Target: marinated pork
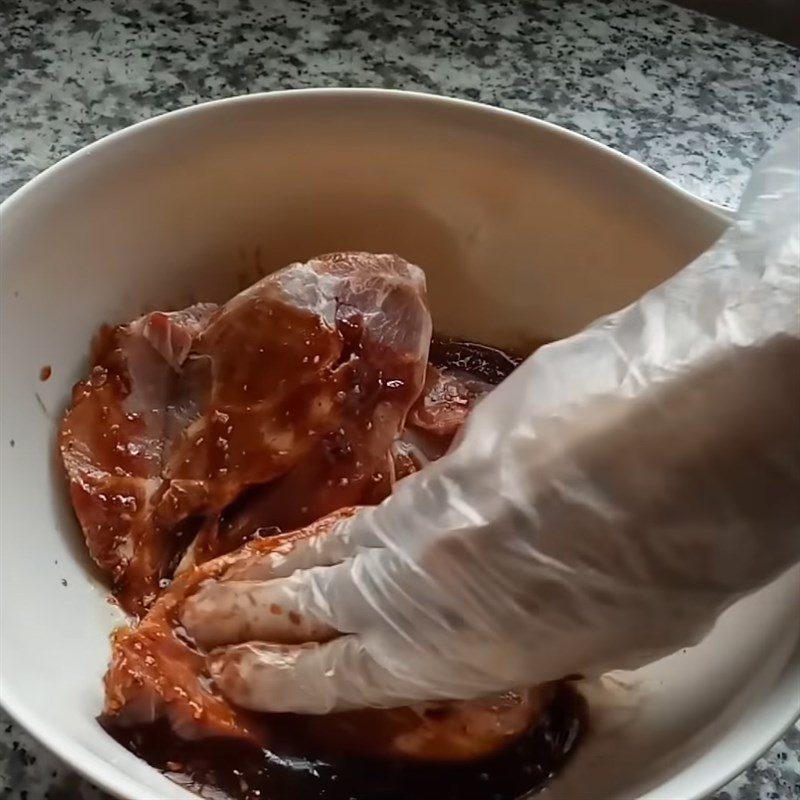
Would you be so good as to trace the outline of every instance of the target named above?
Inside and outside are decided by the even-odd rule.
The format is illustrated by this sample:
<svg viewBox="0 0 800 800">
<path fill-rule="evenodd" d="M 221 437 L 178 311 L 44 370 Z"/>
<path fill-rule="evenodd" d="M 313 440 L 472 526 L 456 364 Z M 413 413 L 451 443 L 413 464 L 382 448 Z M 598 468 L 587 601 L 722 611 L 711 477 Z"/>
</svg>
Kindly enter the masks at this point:
<svg viewBox="0 0 800 800">
<path fill-rule="evenodd" d="M 288 267 L 262 280 L 221 307 L 197 306 L 175 314 L 154 313 L 101 334 L 90 377 L 76 386 L 71 407 L 61 425 L 60 446 L 73 504 L 94 560 L 110 575 L 123 607 L 139 614 L 156 598 L 160 581 L 169 577 L 179 555 L 193 542 L 184 567 L 231 550 L 260 528 L 292 529 L 342 506 L 358 502 L 403 426 L 408 410 L 422 391 L 431 332 L 422 271 L 395 256 L 351 253 L 330 255 Z"/>
<path fill-rule="evenodd" d="M 106 691 L 105 722 L 122 727 L 150 723 L 165 716 L 175 733 L 185 739 L 232 738 L 269 748 L 272 734 L 264 716 L 231 706 L 215 692 L 206 672 L 204 654 L 188 639 L 179 624 L 183 602 L 205 579 L 221 578 L 256 555 L 273 552 L 287 554 L 298 540 L 312 535 L 324 535 L 355 509 L 345 509 L 323 518 L 302 531 L 253 541 L 235 552 L 207 562 L 181 575 L 156 603 L 137 627 L 118 631 L 113 638 L 112 665 L 105 678 Z M 528 729 L 541 712 L 550 691 L 546 686 L 469 702 L 425 704 L 412 708 L 382 711 L 370 710 L 306 718 L 303 724 L 304 740 L 331 754 L 455 761 L 484 757 L 502 748 Z"/>
<path fill-rule="evenodd" d="M 357 505 L 381 503 L 396 482 L 444 454 L 476 403 L 516 366 L 516 361 L 490 348 L 443 340 L 433 340 L 422 271 L 395 256 L 340 252 L 292 265 L 267 277 L 221 306 L 201 304 L 173 313 L 154 312 L 125 325 L 104 329 L 95 342 L 90 376 L 76 386 L 60 432 L 60 447 L 73 504 L 92 557 L 109 576 L 121 605 L 141 620 L 113 634 L 111 665 L 105 677 L 106 699 L 102 723 L 133 746 L 149 731 L 160 730 L 184 742 L 229 742 L 267 752 L 284 747 L 288 737 L 326 758 L 484 763 L 531 731 L 554 697 L 555 687 L 539 687 L 468 702 L 438 703 L 384 711 L 371 710 L 316 717 L 277 718 L 236 708 L 218 692 L 206 669 L 206 654 L 179 624 L 183 603 L 202 581 L 221 577 L 261 552 L 288 552 L 300 538 L 329 531 Z"/>
</svg>

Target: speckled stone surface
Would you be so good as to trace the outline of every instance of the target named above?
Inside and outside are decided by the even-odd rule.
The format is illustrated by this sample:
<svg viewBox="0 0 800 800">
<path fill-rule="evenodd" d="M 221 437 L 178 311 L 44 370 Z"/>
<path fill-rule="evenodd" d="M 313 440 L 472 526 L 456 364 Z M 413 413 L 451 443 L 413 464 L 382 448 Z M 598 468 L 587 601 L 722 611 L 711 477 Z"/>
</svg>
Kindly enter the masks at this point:
<svg viewBox="0 0 800 800">
<path fill-rule="evenodd" d="M 787 46 L 661 2 L 617 0 L 468 3 L 437 0 L 400 3 L 389 0 L 184 0 L 177 2 L 134 0 L 79 0 L 68 2 L 0 0 L 0 197 L 5 197 L 52 162 L 109 132 L 164 111 L 209 99 L 262 90 L 323 86 L 371 86 L 410 89 L 471 98 L 538 116 L 591 136 L 641 160 L 696 194 L 723 204 L 734 205 L 750 167 L 798 111 L 798 53 Z M 100 800 L 101 794 L 64 767 L 0 714 L 0 800 Z M 716 800 L 798 800 L 800 796 L 800 728 L 795 727 L 758 762 L 716 795 Z"/>
</svg>

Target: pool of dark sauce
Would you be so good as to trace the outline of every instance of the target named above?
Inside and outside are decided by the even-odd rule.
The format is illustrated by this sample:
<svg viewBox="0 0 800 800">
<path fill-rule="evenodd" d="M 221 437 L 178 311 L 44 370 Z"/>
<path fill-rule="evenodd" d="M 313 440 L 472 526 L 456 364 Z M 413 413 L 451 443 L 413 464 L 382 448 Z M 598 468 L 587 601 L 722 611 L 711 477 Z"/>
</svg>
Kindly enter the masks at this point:
<svg viewBox="0 0 800 800">
<path fill-rule="evenodd" d="M 270 751 L 224 740 L 185 741 L 176 737 L 164 720 L 147 726 L 109 731 L 121 744 L 180 784 L 207 798 L 225 796 L 238 800 L 525 800 L 539 791 L 560 771 L 579 743 L 586 726 L 585 700 L 567 683 L 561 683 L 556 690 L 553 701 L 534 726 L 511 745 L 493 756 L 469 762 L 436 763 L 338 758 L 312 751 L 302 737 L 302 720 L 287 715 L 276 719 L 272 729 L 277 736 Z"/>
<path fill-rule="evenodd" d="M 128 749 L 175 781 L 203 797 L 239 800 L 524 800 L 536 794 L 559 772 L 575 750 L 586 730 L 587 712 L 585 701 L 567 680 L 556 685 L 552 701 L 533 727 L 504 749 L 486 758 L 465 762 L 425 762 L 406 760 L 379 760 L 348 758 L 313 749 L 303 732 L 303 717 L 276 715 L 270 728 L 274 735 L 270 751 L 230 740 L 204 740 L 188 742 L 175 736 L 165 721 L 129 728 L 108 728 L 110 734 Z M 522 360 L 490 347 L 436 337 L 431 345 L 430 362 L 435 366 L 460 370 L 491 384 L 499 384 Z"/>
<path fill-rule="evenodd" d="M 429 362 L 436 367 L 458 370 L 493 385 L 497 385 L 509 375 L 522 361 L 524 357 L 511 354 L 493 347 L 437 336 L 431 342 L 429 354 Z"/>
</svg>

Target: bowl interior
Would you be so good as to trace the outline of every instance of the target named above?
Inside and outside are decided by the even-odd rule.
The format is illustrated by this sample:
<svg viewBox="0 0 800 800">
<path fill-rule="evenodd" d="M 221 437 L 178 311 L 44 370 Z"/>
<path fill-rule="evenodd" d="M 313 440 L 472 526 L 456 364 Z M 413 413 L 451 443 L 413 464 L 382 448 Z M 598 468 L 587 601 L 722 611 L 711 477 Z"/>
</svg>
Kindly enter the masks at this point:
<svg viewBox="0 0 800 800">
<path fill-rule="evenodd" d="M 393 93 L 332 91 L 257 96 L 202 106 L 145 123 L 86 149 L 36 180 L 5 204 L 2 213 L 2 380 L 0 616 L 3 702 L 28 728 L 75 766 L 124 798 L 177 798 L 190 796 L 116 745 L 93 721 L 102 704 L 101 678 L 109 656 L 108 632 L 122 620 L 90 566 L 63 490 L 54 448 L 54 430 L 74 382 L 84 373 L 90 338 L 101 323 L 121 321 L 149 309 L 225 298 L 271 269 L 323 252 L 353 248 L 398 253 L 426 268 L 434 321 L 439 331 L 501 346 L 524 347 L 539 339 L 567 335 L 595 317 L 627 303 L 686 263 L 719 235 L 724 219 L 627 159 L 553 127 L 471 104 Z M 550 794 L 558 800 L 583 796 L 589 779 L 597 800 L 628 797 L 694 798 L 698 786 L 711 788 L 736 771 L 791 720 L 791 680 L 798 676 L 795 572 L 729 611 L 704 644 L 597 690 L 595 734 Z M 38 375 L 44 364 L 53 370 L 45 383 Z"/>
</svg>

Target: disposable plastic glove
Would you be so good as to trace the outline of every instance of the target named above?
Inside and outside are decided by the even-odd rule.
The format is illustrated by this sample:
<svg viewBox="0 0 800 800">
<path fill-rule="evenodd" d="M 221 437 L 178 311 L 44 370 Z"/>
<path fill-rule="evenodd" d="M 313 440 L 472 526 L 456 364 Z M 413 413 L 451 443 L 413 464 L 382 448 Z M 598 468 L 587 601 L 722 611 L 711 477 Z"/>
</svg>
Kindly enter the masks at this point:
<svg viewBox="0 0 800 800">
<path fill-rule="evenodd" d="M 182 619 L 189 633 L 210 650 L 209 668 L 219 687 L 235 703 L 256 710 L 319 713 L 364 706 L 393 707 L 426 700 L 468 698 L 579 674 L 590 676 L 615 668 L 634 668 L 701 639 L 725 607 L 786 571 L 800 556 L 800 240 L 797 132 L 791 132 L 754 174 L 737 220 L 708 252 L 637 302 L 568 339 L 540 349 L 475 409 L 451 453 L 398 485 L 393 496 L 340 522 L 330 535 L 307 539 L 251 561 L 201 588 L 186 604 Z"/>
</svg>

